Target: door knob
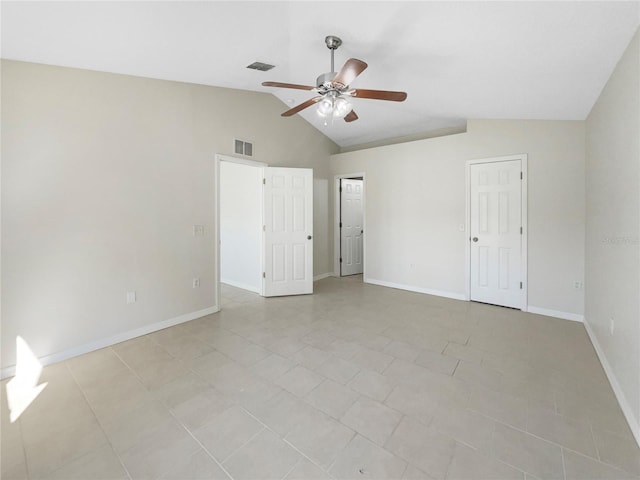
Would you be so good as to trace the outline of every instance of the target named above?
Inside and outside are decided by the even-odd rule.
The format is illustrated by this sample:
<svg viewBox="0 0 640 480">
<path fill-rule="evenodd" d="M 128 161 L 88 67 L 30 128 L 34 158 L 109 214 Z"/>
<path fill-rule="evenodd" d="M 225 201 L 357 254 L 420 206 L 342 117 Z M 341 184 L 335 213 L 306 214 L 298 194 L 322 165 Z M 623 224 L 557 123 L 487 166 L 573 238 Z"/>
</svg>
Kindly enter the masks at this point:
<svg viewBox="0 0 640 480">
<path fill-rule="evenodd" d="M 473 237 L 473 242 L 477 242 L 478 241 L 478 237 Z"/>
<path fill-rule="evenodd" d="M 309 234 L 307 237 L 308 240 L 311 240 L 312 238 L 311 234 L 310 236 Z"/>
</svg>

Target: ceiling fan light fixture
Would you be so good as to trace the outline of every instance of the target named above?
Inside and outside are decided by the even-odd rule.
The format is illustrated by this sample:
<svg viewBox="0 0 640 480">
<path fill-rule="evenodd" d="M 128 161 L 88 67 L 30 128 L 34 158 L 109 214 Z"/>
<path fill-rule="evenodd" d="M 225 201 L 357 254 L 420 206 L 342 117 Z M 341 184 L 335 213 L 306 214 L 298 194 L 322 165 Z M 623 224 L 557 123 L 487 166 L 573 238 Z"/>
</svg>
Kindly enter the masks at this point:
<svg viewBox="0 0 640 480">
<path fill-rule="evenodd" d="M 317 111 L 319 115 L 325 117 L 330 115 L 334 110 L 334 102 L 332 97 L 326 96 L 319 102 L 318 106 Z"/>
<path fill-rule="evenodd" d="M 344 98 L 340 97 L 335 100 L 335 103 L 333 113 L 334 117 L 343 118 L 352 110 L 352 104 Z"/>
</svg>

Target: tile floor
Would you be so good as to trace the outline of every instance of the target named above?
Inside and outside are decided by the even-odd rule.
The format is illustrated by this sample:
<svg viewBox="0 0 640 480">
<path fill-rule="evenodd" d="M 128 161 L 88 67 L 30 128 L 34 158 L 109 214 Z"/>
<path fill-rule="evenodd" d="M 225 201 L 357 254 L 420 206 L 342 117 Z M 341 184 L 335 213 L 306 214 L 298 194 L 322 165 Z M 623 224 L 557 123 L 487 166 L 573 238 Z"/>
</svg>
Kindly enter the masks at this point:
<svg viewBox="0 0 640 480">
<path fill-rule="evenodd" d="M 2 478 L 59 479 L 383 479 L 640 479 L 640 452 L 633 439 L 593 349 L 581 324 L 499 308 L 363 284 L 360 277 L 317 281 L 314 296 L 265 299 L 225 285 L 222 312 L 44 368 L 42 379 L 50 384 L 18 422 L 9 425 L 4 387 L 2 403 Z"/>
</svg>

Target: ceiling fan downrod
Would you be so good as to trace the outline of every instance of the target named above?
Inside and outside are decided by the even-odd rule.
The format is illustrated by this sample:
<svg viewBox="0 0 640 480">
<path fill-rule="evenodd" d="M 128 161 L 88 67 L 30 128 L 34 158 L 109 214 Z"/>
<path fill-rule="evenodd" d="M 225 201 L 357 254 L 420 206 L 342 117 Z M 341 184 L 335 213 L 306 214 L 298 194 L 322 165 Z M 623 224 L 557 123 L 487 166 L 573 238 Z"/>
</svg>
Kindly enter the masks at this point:
<svg viewBox="0 0 640 480">
<path fill-rule="evenodd" d="M 325 38 L 325 42 L 327 46 L 331 51 L 331 72 L 334 72 L 334 53 L 337 48 L 342 45 L 342 40 L 336 36 L 330 35 Z"/>
<path fill-rule="evenodd" d="M 335 50 L 342 45 L 342 40 L 336 36 L 330 35 L 325 38 L 325 42 L 327 46 L 331 52 L 331 70 L 328 72 L 323 74 L 318 77 L 316 83 L 317 87 L 320 87 L 332 81 L 336 74 L 335 70 L 334 57 Z"/>
</svg>

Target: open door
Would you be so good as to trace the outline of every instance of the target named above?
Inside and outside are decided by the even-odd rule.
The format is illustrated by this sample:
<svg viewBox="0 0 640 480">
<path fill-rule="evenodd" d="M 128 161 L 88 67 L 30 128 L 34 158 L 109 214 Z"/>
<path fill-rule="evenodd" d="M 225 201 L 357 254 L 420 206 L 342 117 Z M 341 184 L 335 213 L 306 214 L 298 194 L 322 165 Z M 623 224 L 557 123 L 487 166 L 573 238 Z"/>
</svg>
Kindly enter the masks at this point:
<svg viewBox="0 0 640 480">
<path fill-rule="evenodd" d="M 264 192 L 264 252 L 263 295 L 267 297 L 306 294 L 313 294 L 313 170 L 304 168 L 265 167 L 263 184 Z"/>
</svg>

